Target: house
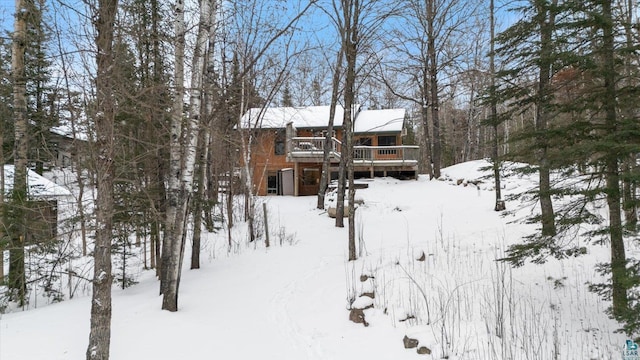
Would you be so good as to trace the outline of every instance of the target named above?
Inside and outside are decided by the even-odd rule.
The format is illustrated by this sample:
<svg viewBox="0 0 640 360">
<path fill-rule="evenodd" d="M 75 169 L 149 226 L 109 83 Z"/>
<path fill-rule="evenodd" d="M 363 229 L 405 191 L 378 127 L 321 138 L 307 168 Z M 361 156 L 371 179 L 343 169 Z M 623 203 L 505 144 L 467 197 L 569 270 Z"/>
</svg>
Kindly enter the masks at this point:
<svg viewBox="0 0 640 360">
<path fill-rule="evenodd" d="M 83 162 L 88 155 L 90 142 L 88 132 L 83 126 L 72 126 L 68 123 L 64 123 L 50 129 L 49 140 L 52 147 L 53 159 L 53 165 L 60 168 L 68 168 L 76 165 L 75 162 Z"/>
<path fill-rule="evenodd" d="M 32 170 L 28 170 L 27 177 L 27 188 L 28 206 L 27 210 L 28 226 L 27 238 L 24 243 L 30 244 L 38 242 L 48 241 L 56 238 L 58 234 L 58 227 L 60 223 L 59 208 L 61 206 L 65 207 L 73 201 L 71 192 L 66 188 L 55 183 L 39 175 Z M 4 173 L 5 201 L 9 200 L 5 197 L 11 193 L 13 187 L 14 171 L 14 165 L 4 165 Z"/>
<path fill-rule="evenodd" d="M 314 195 L 318 193 L 323 159 L 325 139 L 330 110 L 329 106 L 313 106 L 309 107 L 287 107 L 251 109 L 243 116 L 242 125 L 244 129 L 251 129 L 253 134 L 250 168 L 253 172 L 253 185 L 258 195 Z M 416 178 L 419 148 L 412 145 L 403 145 L 403 137 L 405 133 L 405 109 L 362 110 L 358 106 L 355 110 L 354 130 L 354 173 L 355 177 L 393 176 L 403 178 Z M 330 170 L 332 179 L 336 179 L 342 151 L 342 125 L 344 109 L 338 105 L 335 112 L 334 129 L 330 145 Z"/>
</svg>

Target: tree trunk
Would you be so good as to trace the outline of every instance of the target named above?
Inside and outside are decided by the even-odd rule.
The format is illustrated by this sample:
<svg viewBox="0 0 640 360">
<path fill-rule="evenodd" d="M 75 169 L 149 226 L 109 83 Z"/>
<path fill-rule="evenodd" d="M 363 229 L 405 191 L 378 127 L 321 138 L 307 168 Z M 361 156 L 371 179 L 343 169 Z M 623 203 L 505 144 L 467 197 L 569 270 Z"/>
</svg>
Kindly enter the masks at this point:
<svg viewBox="0 0 640 360">
<path fill-rule="evenodd" d="M 620 179 L 619 172 L 619 162 L 617 148 L 613 147 L 609 149 L 605 159 L 606 192 L 609 214 L 609 232 L 611 245 L 612 295 L 613 309 L 614 316 L 620 316 L 625 313 L 628 307 L 626 265 L 627 264 L 622 228 Z M 614 36 L 612 8 L 611 0 L 601 0 L 602 6 L 602 20 L 599 24 L 602 28 L 602 74 L 604 78 L 603 108 L 605 112 L 605 124 L 607 135 L 614 137 L 618 129 L 616 107 L 617 102 Z"/>
<path fill-rule="evenodd" d="M 27 8 L 23 0 L 16 0 L 16 10 L 12 49 L 12 72 L 14 84 L 13 92 L 15 132 L 14 157 L 14 180 L 11 201 L 9 225 L 10 232 L 9 269 L 8 285 L 11 299 L 18 302 L 19 306 L 23 306 L 26 301 L 26 286 L 24 241 L 26 240 L 26 215 L 25 211 L 27 203 L 27 167 L 28 145 L 28 128 L 25 67 L 26 27 Z"/>
<path fill-rule="evenodd" d="M 494 51 L 495 43 L 495 15 L 494 0 L 490 0 L 490 51 L 489 62 L 490 82 L 490 117 L 493 131 L 492 144 L 492 158 L 495 187 L 495 202 L 494 211 L 502 211 L 506 208 L 505 203 L 501 196 L 501 184 L 499 152 L 498 123 L 496 88 L 495 79 L 496 81 L 495 66 L 495 55 Z"/>
<path fill-rule="evenodd" d="M 536 5 L 539 20 L 540 34 L 540 51 L 538 93 L 536 108 L 536 135 L 538 157 L 539 175 L 539 194 L 541 210 L 542 236 L 552 236 L 556 235 L 554 211 L 551 196 L 550 171 L 547 155 L 548 146 L 545 133 L 548 127 L 550 99 L 551 93 L 550 85 L 552 74 L 552 36 L 555 25 L 555 17 L 554 13 L 557 0 L 553 0 L 551 5 L 554 9 L 550 9 L 546 1 L 537 0 Z"/>
<path fill-rule="evenodd" d="M 208 142 L 209 126 L 208 121 L 209 117 L 206 110 L 206 106 L 202 106 L 203 82 L 207 61 L 207 48 L 213 19 L 212 14 L 215 7 L 215 0 L 200 0 L 200 18 L 194 53 L 190 103 L 191 132 L 189 138 L 194 148 L 189 147 L 188 160 L 192 157 L 191 152 L 193 152 L 193 159 L 198 161 L 197 172 L 198 170 L 197 194 L 198 198 L 194 199 L 194 227 L 192 238 L 191 270 L 199 268 L 200 242 L 202 219 L 202 204 L 204 196 L 204 179 L 206 148 Z M 195 164 L 187 163 L 187 172 L 192 171 L 191 180 L 193 179 L 193 172 L 192 168 Z M 198 129 L 200 122 L 202 126 Z"/>
<path fill-rule="evenodd" d="M 423 145 L 424 147 L 423 151 L 424 155 L 423 163 L 424 163 L 426 173 L 429 175 L 429 179 L 433 179 L 432 153 L 430 136 L 429 125 L 428 96 L 426 88 L 427 84 L 426 80 L 427 74 L 425 71 L 424 74 L 425 79 L 422 99 L 421 114 L 422 124 L 424 143 Z"/>
<path fill-rule="evenodd" d="M 202 128 L 199 135 L 197 155 L 198 161 L 196 168 L 196 186 L 197 184 L 196 197 L 194 200 L 193 213 L 193 223 L 192 246 L 190 269 L 200 269 L 200 259 L 201 237 L 202 230 L 203 204 L 205 194 L 204 175 L 206 165 L 204 159 L 206 155 L 206 150 L 205 141 L 206 141 L 204 132 L 209 130 Z"/>
<path fill-rule="evenodd" d="M 182 245 L 183 223 L 181 215 L 185 213 L 184 207 L 186 203 L 186 189 L 182 182 L 183 178 L 184 162 L 183 154 L 184 136 L 182 129 L 183 118 L 184 72 L 185 29 L 184 12 L 184 1 L 177 0 L 174 6 L 175 20 L 175 59 L 174 76 L 175 90 L 171 126 L 169 173 L 167 197 L 165 236 L 162 246 L 161 271 L 161 279 L 160 290 L 163 295 L 162 310 L 177 311 L 178 307 L 178 293 Z"/>
<path fill-rule="evenodd" d="M 333 140 L 333 132 L 335 113 L 338 98 L 340 77 L 342 70 L 343 49 L 342 46 L 337 55 L 336 64 L 332 80 L 332 91 L 327 130 L 327 133 L 325 137 L 323 157 L 323 164 L 317 201 L 317 209 L 324 209 L 324 205 L 326 192 L 330 179 L 330 163 Z"/>
<path fill-rule="evenodd" d="M 343 0 L 342 4 L 344 20 L 343 39 L 344 54 L 346 61 L 346 69 L 344 93 L 344 118 L 343 122 L 344 134 L 342 156 L 344 161 L 348 184 L 348 242 L 349 262 L 357 259 L 355 240 L 355 207 L 354 200 L 355 194 L 354 175 L 353 152 L 353 125 L 356 114 L 355 103 L 355 93 L 356 71 L 357 50 L 359 39 L 359 20 L 361 8 L 359 0 Z M 343 214 L 338 213 L 337 217 L 342 218 Z"/>
<path fill-rule="evenodd" d="M 4 126 L 0 126 L 0 239 L 3 239 L 5 235 L 5 229 L 7 225 L 5 214 L 5 175 L 4 166 L 5 162 L 4 155 L 4 132 L 5 134 Z M 4 254 L 5 246 L 3 241 L 0 241 L 0 284 L 4 284 Z"/>
<path fill-rule="evenodd" d="M 437 54 L 435 43 L 436 34 L 434 28 L 436 9 L 435 0 L 426 0 L 427 10 L 427 50 L 427 54 L 429 65 L 429 84 L 430 100 L 431 116 L 433 127 L 433 150 L 432 154 L 433 168 L 433 175 L 436 179 L 441 177 L 441 145 L 440 130 L 439 107 L 438 69 Z"/>
<path fill-rule="evenodd" d="M 113 181 L 114 177 L 113 160 L 114 128 L 115 108 L 113 92 L 113 77 L 114 61 L 113 48 L 114 24 L 118 6 L 118 0 L 99 0 L 95 23 L 97 34 L 96 42 L 97 52 L 96 96 L 97 112 L 95 117 L 96 137 L 96 145 L 99 152 L 96 162 L 97 191 L 96 210 L 96 227 L 94 249 L 94 269 L 89 342 L 86 354 L 87 360 L 108 360 L 111 328 L 111 286 L 112 282 L 111 251 L 113 205 Z"/>
</svg>

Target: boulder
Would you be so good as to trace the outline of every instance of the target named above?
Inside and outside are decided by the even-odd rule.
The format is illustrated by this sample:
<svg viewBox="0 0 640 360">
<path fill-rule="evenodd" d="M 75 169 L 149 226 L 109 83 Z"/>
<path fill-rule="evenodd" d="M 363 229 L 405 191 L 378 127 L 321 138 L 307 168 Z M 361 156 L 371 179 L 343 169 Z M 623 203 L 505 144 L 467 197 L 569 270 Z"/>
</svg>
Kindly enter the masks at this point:
<svg viewBox="0 0 640 360">
<path fill-rule="evenodd" d="M 406 349 L 415 348 L 418 346 L 418 341 L 417 339 L 409 338 L 409 337 L 405 335 L 403 339 L 404 346 Z"/>
<path fill-rule="evenodd" d="M 355 309 L 351 309 L 349 316 L 349 320 L 355 323 L 361 323 L 366 327 L 369 325 L 365 318 L 364 310 L 362 309 L 357 309 L 353 308 Z"/>
</svg>

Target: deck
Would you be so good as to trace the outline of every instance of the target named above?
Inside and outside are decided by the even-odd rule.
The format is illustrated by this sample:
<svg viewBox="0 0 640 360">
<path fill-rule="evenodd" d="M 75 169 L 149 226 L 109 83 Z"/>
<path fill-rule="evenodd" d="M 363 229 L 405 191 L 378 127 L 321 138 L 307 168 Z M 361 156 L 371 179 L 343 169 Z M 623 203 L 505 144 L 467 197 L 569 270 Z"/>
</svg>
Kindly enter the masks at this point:
<svg viewBox="0 0 640 360">
<path fill-rule="evenodd" d="M 409 170 L 414 170 L 418 163 L 419 150 L 419 146 L 407 145 L 401 145 L 399 146 L 354 146 L 353 162 L 355 167 L 377 168 L 381 169 L 386 168 L 392 168 L 396 171 Z M 322 161 L 324 153 L 325 137 L 293 137 L 290 141 L 287 153 L 292 162 L 317 162 Z M 342 150 L 342 144 L 337 138 L 332 138 L 330 152 L 331 162 L 339 162 Z"/>
</svg>

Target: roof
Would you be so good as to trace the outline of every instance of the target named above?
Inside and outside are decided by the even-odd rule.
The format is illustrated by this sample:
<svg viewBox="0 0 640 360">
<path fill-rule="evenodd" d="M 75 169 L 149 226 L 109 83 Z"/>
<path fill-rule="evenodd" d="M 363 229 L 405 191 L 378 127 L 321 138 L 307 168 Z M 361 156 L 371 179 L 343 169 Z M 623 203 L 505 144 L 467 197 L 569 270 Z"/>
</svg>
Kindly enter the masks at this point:
<svg viewBox="0 0 640 360">
<path fill-rule="evenodd" d="M 28 192 L 28 196 L 36 198 L 41 198 L 63 196 L 68 196 L 72 195 L 68 189 L 49 180 L 31 170 L 28 170 L 27 176 Z M 15 172 L 14 165 L 4 165 L 5 192 L 8 193 L 13 189 L 14 173 Z"/>
<path fill-rule="evenodd" d="M 364 110 L 359 113 L 356 118 L 354 128 L 354 133 L 379 132 L 401 132 L 404 123 L 405 113 L 405 109 L 384 109 L 382 110 Z"/>
<path fill-rule="evenodd" d="M 307 107 L 276 107 L 263 109 L 259 108 L 252 108 L 242 117 L 242 124 L 243 128 L 250 128 L 272 129 L 285 128 L 289 122 L 296 128 L 326 128 L 329 120 L 329 106 L 311 106 Z M 363 110 L 358 112 L 356 116 L 354 128 L 354 133 L 377 132 L 401 132 L 405 116 L 405 109 L 385 109 L 383 110 Z M 344 113 L 344 108 L 338 105 L 335 112 L 334 126 L 338 127 L 342 125 Z"/>
<path fill-rule="evenodd" d="M 74 140 L 89 141 L 89 130 L 86 125 L 82 123 L 76 124 L 74 129 L 69 121 L 62 121 L 59 125 L 50 128 L 50 131 L 55 134 Z"/>
<path fill-rule="evenodd" d="M 249 109 L 242 119 L 242 124 L 243 128 L 285 128 L 288 123 L 292 123 L 295 128 L 325 128 L 328 126 L 330 106 L 310 106 L 308 107 L 292 107 L 256 108 Z M 335 111 L 334 126 L 342 126 L 344 110 L 342 106 L 337 106 Z"/>
</svg>

